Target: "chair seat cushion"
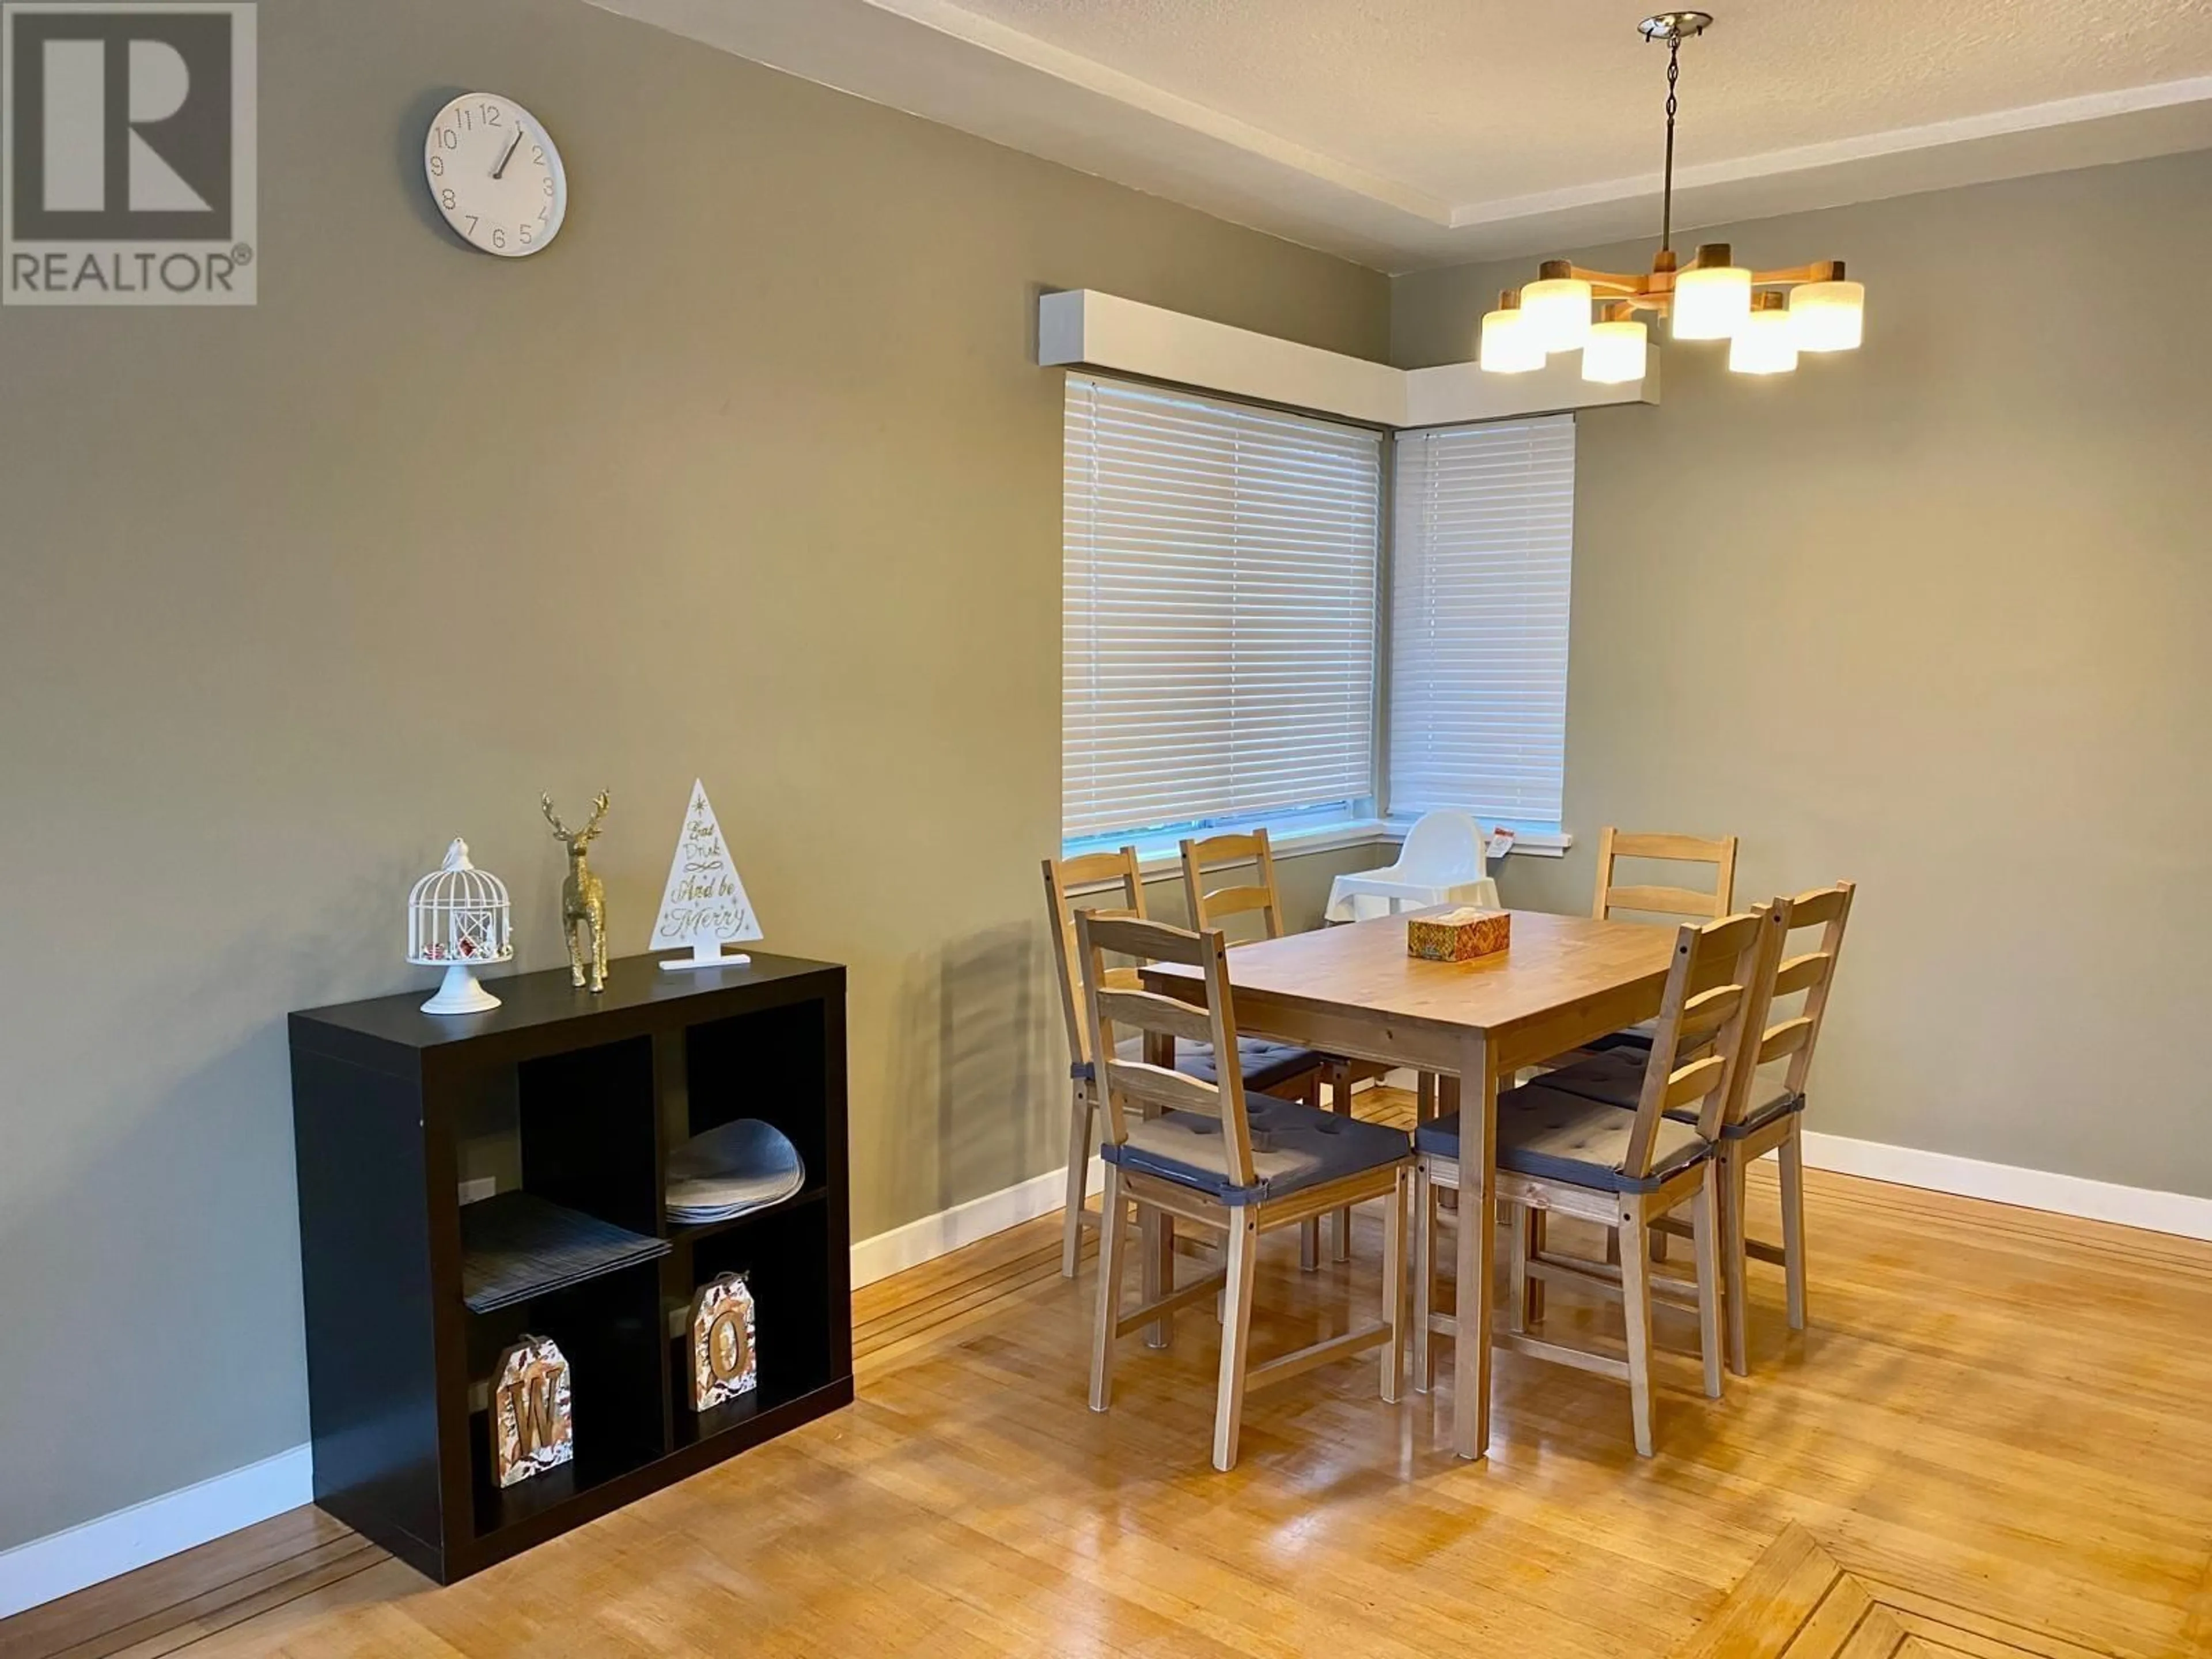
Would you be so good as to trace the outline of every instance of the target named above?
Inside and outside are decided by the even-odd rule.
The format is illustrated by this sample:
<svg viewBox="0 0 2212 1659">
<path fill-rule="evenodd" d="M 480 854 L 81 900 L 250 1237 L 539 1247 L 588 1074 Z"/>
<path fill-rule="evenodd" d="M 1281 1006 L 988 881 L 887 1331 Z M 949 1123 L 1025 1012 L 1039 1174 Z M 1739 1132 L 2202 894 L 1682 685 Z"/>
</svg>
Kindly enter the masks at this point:
<svg viewBox="0 0 2212 1659">
<path fill-rule="evenodd" d="M 1246 1036 L 1237 1042 L 1243 1083 L 1247 1090 L 1264 1091 L 1317 1070 L 1324 1062 L 1323 1057 L 1312 1050 Z M 1218 1083 L 1218 1070 L 1212 1044 L 1177 1039 L 1176 1070 L 1202 1081 Z"/>
<path fill-rule="evenodd" d="M 1232 1206 L 1246 1206 L 1366 1171 L 1390 1167 L 1410 1156 L 1409 1137 L 1401 1130 L 1268 1097 L 1249 1096 L 1247 1101 L 1255 1182 L 1249 1187 L 1237 1186 L 1229 1173 L 1226 1140 L 1220 1122 L 1200 1114 L 1171 1110 L 1151 1120 L 1130 1121 L 1127 1145 L 1103 1146 L 1102 1158 L 1129 1172 L 1152 1175 L 1208 1194 Z"/>
<path fill-rule="evenodd" d="M 1637 1106 L 1649 1060 L 1649 1051 L 1622 1048 L 1597 1054 L 1544 1075 L 1541 1081 L 1545 1086 L 1632 1110 Z M 1802 1099 L 1783 1085 L 1754 1079 L 1754 1102 L 1741 1123 L 1723 1127 L 1723 1139 L 1743 1139 L 1792 1110 L 1802 1109 Z M 1675 1121 L 1694 1125 L 1700 1115 L 1694 1107 L 1683 1107 L 1668 1114 Z"/>
<path fill-rule="evenodd" d="M 1648 1193 L 1704 1158 L 1711 1149 L 1692 1127 L 1662 1118 L 1656 1133 L 1651 1175 L 1635 1178 L 1620 1171 L 1634 1124 L 1634 1115 L 1607 1103 L 1552 1089 L 1546 1080 L 1504 1092 L 1498 1098 L 1498 1164 L 1504 1170 L 1595 1190 Z M 1457 1158 L 1460 1147 L 1460 1115 L 1452 1114 L 1420 1128 L 1416 1141 L 1421 1152 Z"/>
<path fill-rule="evenodd" d="M 1323 1057 L 1310 1050 L 1255 1038 L 1241 1038 L 1238 1044 L 1244 1086 L 1249 1091 L 1266 1091 L 1317 1070 L 1323 1063 Z M 1206 1082 L 1219 1082 L 1212 1044 L 1177 1038 L 1176 1070 Z M 1121 1057 L 1129 1060 L 1142 1059 L 1141 1036 L 1124 1039 L 1116 1047 Z M 1095 1068 L 1087 1061 L 1071 1066 L 1071 1076 L 1080 1081 L 1095 1081 Z"/>
<path fill-rule="evenodd" d="M 1588 1046 L 1591 1051 L 1626 1051 L 1641 1054 L 1648 1054 L 1656 1040 L 1656 1020 L 1652 1020 L 1607 1035 L 1590 1042 Z"/>
</svg>

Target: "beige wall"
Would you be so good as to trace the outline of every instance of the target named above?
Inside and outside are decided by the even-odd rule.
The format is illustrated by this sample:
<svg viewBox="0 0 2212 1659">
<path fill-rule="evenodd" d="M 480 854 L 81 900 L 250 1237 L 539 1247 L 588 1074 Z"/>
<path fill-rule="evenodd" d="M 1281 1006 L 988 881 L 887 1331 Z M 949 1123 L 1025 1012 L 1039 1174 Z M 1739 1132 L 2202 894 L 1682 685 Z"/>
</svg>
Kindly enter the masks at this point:
<svg viewBox="0 0 2212 1659">
<path fill-rule="evenodd" d="M 1765 384 L 1725 374 L 1712 347 L 1668 351 L 1663 406 L 1594 412 L 1581 421 L 1566 811 L 1583 846 L 1560 864 L 1512 858 L 1501 876 L 1510 902 L 1563 909 L 1588 904 L 1595 833 L 1605 823 L 1742 836 L 1741 900 L 1849 875 L 1863 884 L 1832 1019 L 1816 1073 L 1818 1129 L 2160 1189 L 2212 1195 L 2212 1091 L 2195 1040 L 2212 993 L 2206 823 L 2212 816 L 2212 570 L 2206 506 L 2212 472 L 2212 318 L 2179 294 L 2121 301 L 2149 274 L 2203 269 L 2212 258 L 2212 155 L 2195 155 L 1738 226 L 1721 231 L 1754 264 L 1840 257 L 1870 286 L 1866 348 Z M 1534 274 L 1526 262 L 1408 276 L 1395 284 L 1395 356 L 1407 367 L 1464 357 L 1496 290 Z M 1631 267 L 1650 249 L 1601 249 L 1591 262 Z"/>
<path fill-rule="evenodd" d="M 306 1437 L 284 1012 L 428 982 L 399 962 L 406 887 L 459 832 L 516 891 L 525 968 L 554 963 L 559 860 L 535 802 L 613 791 L 603 870 L 620 951 L 641 950 L 691 778 L 705 775 L 775 949 L 851 963 L 854 1227 L 865 1236 L 1056 1165 L 1065 1089 L 1035 864 L 1058 836 L 1060 389 L 1030 344 L 1037 291 L 1085 284 L 1340 350 L 1383 354 L 1388 286 L 1381 276 L 559 0 L 270 0 L 262 7 L 262 303 L 256 311 L 0 313 L 0 549 L 7 574 L 0 737 L 10 881 L 0 1037 L 0 1548 L 294 1445 Z M 461 250 L 430 216 L 418 160 L 429 112 L 465 85 L 525 99 L 562 142 L 575 197 L 563 239 L 544 257 L 514 264 Z"/>
</svg>

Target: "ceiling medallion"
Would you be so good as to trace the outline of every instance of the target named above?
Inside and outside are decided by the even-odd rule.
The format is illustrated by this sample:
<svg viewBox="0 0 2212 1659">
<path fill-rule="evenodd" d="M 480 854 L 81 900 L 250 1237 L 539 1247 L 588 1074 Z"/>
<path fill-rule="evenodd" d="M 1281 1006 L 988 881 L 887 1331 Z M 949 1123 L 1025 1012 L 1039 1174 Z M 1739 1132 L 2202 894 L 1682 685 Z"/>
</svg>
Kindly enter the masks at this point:
<svg viewBox="0 0 2212 1659">
<path fill-rule="evenodd" d="M 1543 263 L 1538 281 L 1502 295 L 1499 307 L 1483 319 L 1480 362 L 1485 371 L 1514 374 L 1542 368 L 1550 353 L 1581 350 L 1584 380 L 1611 384 L 1638 380 L 1644 376 L 1649 331 L 1638 312 L 1665 314 L 1674 341 L 1728 340 L 1731 370 L 1765 375 L 1794 370 L 1800 353 L 1849 350 L 1861 344 L 1864 287 L 1846 278 L 1842 261 L 1822 261 L 1784 270 L 1756 271 L 1735 264 L 1728 243 L 1701 245 L 1688 264 L 1679 269 L 1671 243 L 1679 55 L 1683 43 L 1703 33 L 1714 21 L 1708 12 L 1657 13 L 1638 26 L 1644 39 L 1668 47 L 1662 246 L 1647 276 L 1588 270 L 1560 259 Z M 1592 320 L 1593 302 L 1601 306 L 1601 318 Z"/>
</svg>

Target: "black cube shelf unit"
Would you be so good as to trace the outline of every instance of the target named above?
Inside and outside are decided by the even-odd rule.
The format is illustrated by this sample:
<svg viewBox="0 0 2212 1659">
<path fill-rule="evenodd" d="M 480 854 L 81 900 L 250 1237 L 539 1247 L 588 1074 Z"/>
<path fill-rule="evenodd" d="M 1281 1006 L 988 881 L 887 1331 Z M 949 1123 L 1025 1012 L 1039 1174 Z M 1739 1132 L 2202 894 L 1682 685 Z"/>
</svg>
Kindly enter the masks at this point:
<svg viewBox="0 0 2212 1659">
<path fill-rule="evenodd" d="M 600 996 L 573 988 L 566 969 L 490 982 L 503 1006 L 482 1015 L 434 1017 L 419 1012 L 424 992 L 294 1014 L 289 1018 L 316 1501 L 326 1510 L 434 1579 L 448 1583 L 852 1401 L 844 969 L 829 964 L 756 954 L 750 965 L 671 973 L 648 957 L 617 963 Z M 669 1151 L 689 1137 L 743 1116 L 767 1121 L 789 1137 L 805 1163 L 805 1186 L 782 1203 L 710 1226 L 669 1224 L 662 1182 Z M 503 1490 L 492 1484 L 483 1396 L 497 1354 L 525 1332 L 555 1338 L 571 1364 L 576 1455 L 572 1464 Z M 495 1165 L 501 1232 L 526 1234 L 544 1218 L 577 1214 L 623 1232 L 605 1271 L 483 1294 L 484 1259 L 470 1263 L 459 1188 L 469 1160 Z M 757 1305 L 758 1389 L 705 1414 L 691 1412 L 680 1326 L 696 1288 L 726 1271 L 746 1273 Z"/>
</svg>

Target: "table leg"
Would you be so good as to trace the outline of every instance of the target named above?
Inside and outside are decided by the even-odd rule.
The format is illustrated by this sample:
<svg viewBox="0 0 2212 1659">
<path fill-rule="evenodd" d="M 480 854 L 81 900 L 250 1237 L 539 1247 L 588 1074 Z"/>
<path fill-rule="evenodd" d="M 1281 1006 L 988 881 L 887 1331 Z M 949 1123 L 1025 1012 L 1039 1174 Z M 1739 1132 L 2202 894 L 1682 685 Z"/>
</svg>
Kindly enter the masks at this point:
<svg viewBox="0 0 2212 1659">
<path fill-rule="evenodd" d="M 1353 1114 L 1351 1069 L 1347 1063 L 1331 1067 L 1329 1074 L 1329 1109 L 1336 1115 L 1348 1116 Z M 1334 1261 L 1347 1263 L 1352 1258 L 1352 1233 L 1353 1210 L 1347 1205 L 1333 1212 Z"/>
<path fill-rule="evenodd" d="M 1461 1144 L 1455 1361 L 1454 1450 L 1462 1458 L 1486 1457 L 1488 1449 L 1493 1295 L 1492 1263 L 1496 1217 L 1495 1162 L 1497 1077 L 1492 1051 L 1484 1036 L 1474 1035 L 1465 1041 L 1460 1071 Z"/>
</svg>

